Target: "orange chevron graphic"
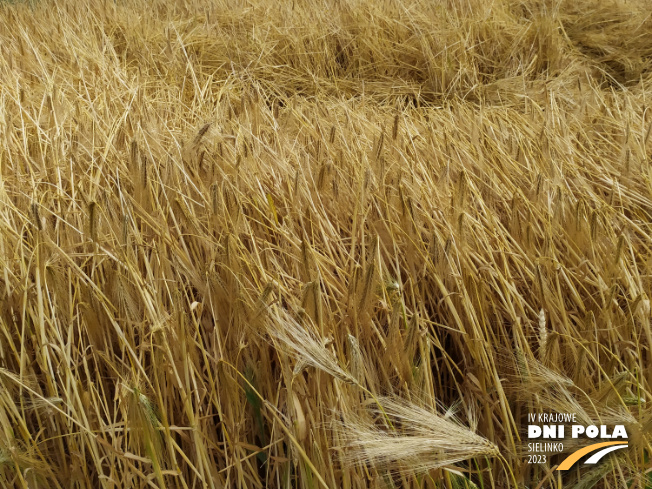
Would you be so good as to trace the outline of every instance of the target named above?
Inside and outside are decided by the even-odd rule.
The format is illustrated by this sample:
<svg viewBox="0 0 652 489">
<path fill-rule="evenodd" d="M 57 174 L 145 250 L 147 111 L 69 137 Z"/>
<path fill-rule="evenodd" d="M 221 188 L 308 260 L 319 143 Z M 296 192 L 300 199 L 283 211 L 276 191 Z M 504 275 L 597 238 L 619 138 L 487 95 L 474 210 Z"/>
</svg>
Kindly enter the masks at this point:
<svg viewBox="0 0 652 489">
<path fill-rule="evenodd" d="M 558 466 L 557 471 L 564 471 L 570 469 L 579 459 L 588 454 L 602 448 L 617 445 L 623 445 L 623 447 L 627 445 L 627 442 L 620 442 L 617 441 L 613 442 L 604 442 L 591 445 L 578 450 L 570 455 Z"/>
</svg>

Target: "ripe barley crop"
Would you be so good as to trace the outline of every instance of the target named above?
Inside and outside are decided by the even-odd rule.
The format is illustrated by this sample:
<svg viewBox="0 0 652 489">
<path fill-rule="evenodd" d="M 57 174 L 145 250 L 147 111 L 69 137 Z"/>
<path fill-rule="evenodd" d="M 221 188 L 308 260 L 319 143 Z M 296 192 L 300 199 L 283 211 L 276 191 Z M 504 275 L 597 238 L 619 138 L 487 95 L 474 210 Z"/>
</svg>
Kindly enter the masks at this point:
<svg viewBox="0 0 652 489">
<path fill-rule="evenodd" d="M 398 1 L 141 0 L 93 1 L 0 2 L 0 487 L 5 488 L 317 488 L 473 488 L 652 487 L 652 330 L 650 311 L 652 289 L 652 25 L 648 0 L 486 0 Z M 531 465 L 525 455 L 529 413 L 573 412 L 583 424 L 623 424 L 630 445 L 596 466 L 555 472 L 567 451 Z"/>
</svg>

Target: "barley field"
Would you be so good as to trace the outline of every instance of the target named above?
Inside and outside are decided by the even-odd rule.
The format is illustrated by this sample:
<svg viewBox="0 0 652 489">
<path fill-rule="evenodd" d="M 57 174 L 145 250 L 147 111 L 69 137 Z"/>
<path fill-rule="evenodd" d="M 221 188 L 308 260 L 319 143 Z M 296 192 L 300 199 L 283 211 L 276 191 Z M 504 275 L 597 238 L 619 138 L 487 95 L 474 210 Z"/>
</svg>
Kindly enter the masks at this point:
<svg viewBox="0 0 652 489">
<path fill-rule="evenodd" d="M 652 488 L 652 3 L 648 0 L 114 0 L 0 1 L 0 488 L 115 488 L 359 488 L 526 489 Z M 528 463 L 528 414 L 574 413 L 583 425 L 625 425 L 629 445 L 597 463 L 557 472 L 557 465 L 580 445 L 569 443 L 542 463 Z"/>
</svg>

